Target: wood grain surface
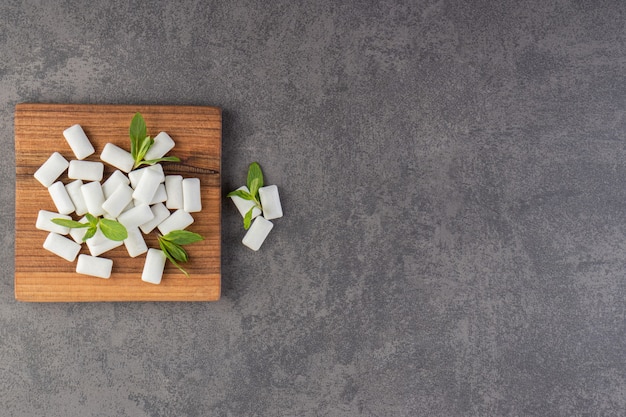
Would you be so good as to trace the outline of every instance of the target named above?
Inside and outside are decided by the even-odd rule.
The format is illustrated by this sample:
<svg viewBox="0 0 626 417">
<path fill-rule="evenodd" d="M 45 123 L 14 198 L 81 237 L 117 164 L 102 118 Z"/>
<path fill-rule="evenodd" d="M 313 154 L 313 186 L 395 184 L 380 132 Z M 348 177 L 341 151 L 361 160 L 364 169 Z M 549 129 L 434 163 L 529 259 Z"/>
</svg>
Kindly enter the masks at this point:
<svg viewBox="0 0 626 417">
<path fill-rule="evenodd" d="M 198 106 L 105 105 L 41 104 L 21 103 L 17 105 L 15 111 L 16 196 L 15 293 L 16 300 L 38 302 L 142 301 L 210 301 L 219 299 L 221 279 L 220 273 L 221 165 L 221 110 L 215 107 Z M 165 173 L 199 178 L 201 182 L 203 211 L 192 214 L 195 220 L 188 230 L 199 233 L 206 239 L 201 242 L 186 246 L 190 259 L 184 266 L 191 278 L 187 278 L 168 261 L 161 284 L 157 285 L 142 282 L 141 277 L 145 254 L 135 258 L 129 258 L 124 245 L 100 256 L 114 260 L 111 279 L 102 279 L 75 273 L 76 261 L 68 262 L 44 249 L 42 245 L 48 233 L 34 228 L 39 209 L 56 211 L 48 192 L 32 175 L 54 151 L 58 151 L 69 161 L 76 158 L 62 135 L 63 130 L 74 124 L 80 124 L 92 143 L 96 152 L 85 160 L 97 161 L 105 144 L 111 142 L 129 151 L 129 124 L 135 112 L 143 113 L 149 134 L 154 137 L 161 131 L 166 131 L 176 142 L 175 148 L 167 154 L 180 157 L 181 163 L 163 163 Z M 155 232 L 145 237 L 148 247 L 158 248 Z M 105 180 L 114 169 L 105 163 Z M 69 182 L 67 171 L 59 178 L 65 183 Z M 84 244 L 80 253 L 89 253 Z"/>
</svg>

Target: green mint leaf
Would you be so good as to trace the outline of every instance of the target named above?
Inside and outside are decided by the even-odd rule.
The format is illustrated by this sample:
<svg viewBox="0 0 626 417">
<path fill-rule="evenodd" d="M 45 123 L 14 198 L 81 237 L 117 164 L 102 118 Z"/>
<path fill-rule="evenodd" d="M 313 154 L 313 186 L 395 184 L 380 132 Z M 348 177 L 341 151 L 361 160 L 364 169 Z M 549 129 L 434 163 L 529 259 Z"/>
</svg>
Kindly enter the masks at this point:
<svg viewBox="0 0 626 417">
<path fill-rule="evenodd" d="M 249 190 L 250 188 L 250 193 L 252 196 L 256 196 L 258 194 L 259 184 L 259 178 L 254 178 L 252 180 Z"/>
<path fill-rule="evenodd" d="M 161 240 L 166 248 L 168 253 L 175 259 L 180 262 L 188 262 L 188 255 L 186 251 L 179 245 L 175 243 L 165 240 Z"/>
<path fill-rule="evenodd" d="M 108 239 L 116 241 L 122 241 L 126 239 L 128 235 L 126 228 L 120 223 L 114 220 L 103 218 L 100 221 L 100 228 L 102 232 Z"/>
<path fill-rule="evenodd" d="M 147 131 L 145 121 L 142 115 L 138 112 L 136 113 L 131 121 L 129 132 L 131 144 L 131 154 L 137 162 L 137 155 L 140 145 L 140 141 L 144 139 L 147 135 Z"/>
<path fill-rule="evenodd" d="M 204 240 L 202 236 L 196 233 L 184 230 L 173 230 L 160 238 L 179 245 L 183 245 L 193 243 Z"/>
<path fill-rule="evenodd" d="M 250 191 L 251 195 L 255 196 L 259 188 L 263 187 L 264 183 L 262 170 L 257 162 L 254 162 L 249 165 L 247 180 L 247 186 Z M 253 192 L 253 181 L 257 178 L 258 182 Z"/>
<path fill-rule="evenodd" d="M 247 230 L 249 229 L 251 224 L 253 211 L 255 207 L 253 207 L 245 214 L 243 222 L 244 222 L 244 229 Z"/>
<path fill-rule="evenodd" d="M 165 244 L 166 241 L 161 240 L 159 237 L 158 241 L 161 249 L 165 255 L 167 259 L 181 271 L 185 274 L 187 278 L 189 278 L 189 274 L 179 265 L 170 253 L 169 254 L 168 248 Z"/>
<path fill-rule="evenodd" d="M 62 226 L 70 228 L 81 228 L 90 227 L 90 223 L 81 223 L 77 221 L 64 219 L 60 218 L 53 218 L 51 221 L 56 224 Z"/>
<path fill-rule="evenodd" d="M 149 136 L 147 136 L 139 142 L 139 148 L 137 154 L 137 160 L 139 161 L 143 160 L 144 157 L 147 152 L 154 142 L 154 140 Z"/>
<path fill-rule="evenodd" d="M 173 156 L 166 156 L 168 157 L 164 157 L 157 159 L 140 161 L 139 165 L 145 164 L 148 165 L 153 165 L 160 162 L 180 162 L 180 158 Z"/>
<path fill-rule="evenodd" d="M 83 242 L 90 238 L 94 236 L 97 230 L 97 227 L 93 226 L 90 226 L 90 227 L 86 232 L 82 240 Z"/>
<path fill-rule="evenodd" d="M 255 201 L 254 196 L 244 190 L 236 190 L 227 194 L 227 197 L 231 197 L 236 196 L 246 200 L 248 200 Z"/>
<path fill-rule="evenodd" d="M 88 213 L 85 216 L 91 226 L 96 227 L 98 223 L 98 219 L 92 215 Z"/>
</svg>

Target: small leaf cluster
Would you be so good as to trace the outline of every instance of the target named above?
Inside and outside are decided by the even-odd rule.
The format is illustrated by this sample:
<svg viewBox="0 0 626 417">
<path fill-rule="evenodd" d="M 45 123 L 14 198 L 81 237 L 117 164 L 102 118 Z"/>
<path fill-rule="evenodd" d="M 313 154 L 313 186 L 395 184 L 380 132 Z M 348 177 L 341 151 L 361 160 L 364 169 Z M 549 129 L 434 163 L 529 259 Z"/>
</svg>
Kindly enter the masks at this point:
<svg viewBox="0 0 626 417">
<path fill-rule="evenodd" d="M 120 223 L 111 219 L 99 218 L 87 213 L 85 216 L 87 220 L 87 223 L 81 223 L 77 221 L 59 218 L 52 219 L 52 222 L 63 227 L 74 228 L 88 228 L 83 238 L 83 242 L 94 236 L 98 228 L 99 227 L 104 236 L 111 240 L 118 241 L 124 241 L 128 236 L 126 228 Z"/>
<path fill-rule="evenodd" d="M 157 159 L 149 160 L 144 160 L 145 155 L 154 143 L 154 139 L 147 135 L 147 130 L 145 121 L 142 115 L 138 111 L 131 121 L 129 130 L 130 140 L 130 152 L 135 162 L 133 168 L 136 168 L 143 164 L 152 165 L 162 161 L 171 162 L 180 162 L 180 158 L 173 156 L 168 156 Z"/>
<path fill-rule="evenodd" d="M 247 178 L 247 187 L 250 191 L 240 190 L 236 190 L 227 194 L 227 197 L 237 196 L 243 199 L 252 201 L 255 205 L 246 213 L 243 220 L 244 224 L 244 229 L 248 230 L 251 224 L 253 211 L 256 207 L 262 211 L 258 190 L 265 185 L 262 171 L 258 162 L 254 162 L 249 165 L 249 168 Z"/>
<path fill-rule="evenodd" d="M 182 246 L 183 245 L 194 243 L 203 240 L 202 235 L 184 230 L 175 230 L 163 235 L 158 235 L 158 242 L 160 247 L 167 259 L 171 261 L 174 265 L 188 277 L 189 275 L 180 265 L 179 263 L 186 262 L 188 261 L 188 254 Z"/>
</svg>

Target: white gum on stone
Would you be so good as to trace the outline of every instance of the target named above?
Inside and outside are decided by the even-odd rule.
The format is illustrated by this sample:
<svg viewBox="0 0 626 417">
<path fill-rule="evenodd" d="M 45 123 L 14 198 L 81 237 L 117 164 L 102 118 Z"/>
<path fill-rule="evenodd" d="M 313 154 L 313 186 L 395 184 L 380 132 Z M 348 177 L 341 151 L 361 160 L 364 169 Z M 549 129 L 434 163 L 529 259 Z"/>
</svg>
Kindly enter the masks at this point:
<svg viewBox="0 0 626 417">
<path fill-rule="evenodd" d="M 246 214 L 252 207 L 256 206 L 255 203 L 249 200 L 244 199 L 236 196 L 232 196 L 231 199 L 237 208 L 243 218 Z M 257 207 L 255 207 L 252 213 L 252 219 L 257 217 L 263 212 Z M 242 186 L 236 190 L 241 190 L 249 192 L 248 186 Z"/>
<path fill-rule="evenodd" d="M 263 216 L 266 220 L 270 220 L 282 217 L 283 213 L 278 191 L 278 187 L 275 185 L 268 186 L 262 187 L 259 190 L 259 194 L 261 205 L 263 208 Z"/>
<path fill-rule="evenodd" d="M 273 227 L 273 223 L 261 216 L 255 219 L 250 227 L 247 232 L 242 241 L 244 245 L 255 251 L 259 250 L 261 246 L 269 234 Z"/>
</svg>

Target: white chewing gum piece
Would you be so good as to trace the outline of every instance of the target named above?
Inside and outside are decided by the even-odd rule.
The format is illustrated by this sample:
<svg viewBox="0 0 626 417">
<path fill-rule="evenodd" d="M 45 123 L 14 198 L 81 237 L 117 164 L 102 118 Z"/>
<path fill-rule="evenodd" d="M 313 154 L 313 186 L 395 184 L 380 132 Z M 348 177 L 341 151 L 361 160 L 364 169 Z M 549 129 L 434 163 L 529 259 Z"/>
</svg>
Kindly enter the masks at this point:
<svg viewBox="0 0 626 417">
<path fill-rule="evenodd" d="M 103 258 L 81 254 L 78 258 L 76 269 L 77 273 L 96 277 L 106 279 L 110 278 L 112 270 L 113 262 L 111 259 Z"/>
<path fill-rule="evenodd" d="M 165 132 L 161 132 L 154 138 L 154 142 L 145 155 L 144 160 L 152 160 L 161 158 L 175 146 L 175 143 L 171 137 Z"/>
<path fill-rule="evenodd" d="M 167 175 L 165 178 L 165 185 L 167 198 L 166 203 L 166 208 L 174 210 L 183 208 L 183 192 L 182 185 L 183 177 L 180 175 Z"/>
<path fill-rule="evenodd" d="M 159 203 L 164 203 L 167 199 L 167 195 L 165 185 L 164 183 L 160 183 L 158 186 L 156 191 L 150 203 L 148 204 L 153 205 Z"/>
<path fill-rule="evenodd" d="M 70 163 L 58 152 L 54 152 L 37 170 L 34 174 L 34 177 L 46 188 L 53 184 L 68 167 Z"/>
<path fill-rule="evenodd" d="M 131 187 L 124 184 L 120 184 L 116 190 L 108 197 L 102 205 L 102 207 L 111 217 L 116 218 L 120 215 L 132 200 L 132 195 L 133 191 Z"/>
<path fill-rule="evenodd" d="M 133 168 L 134 164 L 134 160 L 131 154 L 125 150 L 112 143 L 107 143 L 104 147 L 101 153 L 100 158 L 101 160 L 118 169 L 126 173 L 130 172 Z"/>
<path fill-rule="evenodd" d="M 77 215 L 81 216 L 87 213 L 88 211 L 87 207 L 82 194 L 81 188 L 83 184 L 83 181 L 79 179 L 71 182 L 65 185 L 65 188 L 75 208 L 75 211 Z"/>
<path fill-rule="evenodd" d="M 116 241 L 106 238 L 101 232 L 99 228 L 95 236 L 86 240 L 86 243 L 90 253 L 93 256 L 98 256 L 104 253 L 123 245 L 123 241 Z"/>
<path fill-rule="evenodd" d="M 127 228 L 138 227 L 143 224 L 153 219 L 154 215 L 150 207 L 146 204 L 140 204 L 124 212 L 118 217 L 118 221 Z"/>
<path fill-rule="evenodd" d="M 95 152 L 95 150 L 89 140 L 81 126 L 77 124 L 68 128 L 63 131 L 63 135 L 78 160 L 82 160 Z"/>
<path fill-rule="evenodd" d="M 257 207 L 255 207 L 255 203 L 253 201 L 244 199 L 240 197 L 234 196 L 231 199 L 237 208 L 243 218 L 249 210 L 254 207 L 252 214 L 252 220 L 259 216 L 263 212 Z M 247 186 L 243 186 L 236 189 L 245 191 L 249 193 Z"/>
<path fill-rule="evenodd" d="M 103 163 L 99 162 L 89 161 L 75 160 L 69 161 L 68 177 L 71 179 L 79 179 L 87 181 L 101 181 L 103 177 L 104 167 Z"/>
<path fill-rule="evenodd" d="M 130 182 L 131 188 L 135 189 L 144 171 L 148 167 L 143 167 L 145 168 L 135 169 L 128 173 L 128 178 Z"/>
<path fill-rule="evenodd" d="M 282 217 L 283 213 L 278 191 L 278 187 L 275 185 L 272 185 L 259 188 L 259 194 L 261 205 L 263 209 L 263 216 L 266 220 L 270 220 Z"/>
<path fill-rule="evenodd" d="M 148 249 L 142 234 L 140 230 L 136 228 L 127 228 L 128 237 L 124 240 L 124 244 L 129 255 L 129 256 L 133 258 L 147 252 Z"/>
<path fill-rule="evenodd" d="M 151 170 L 160 174 L 160 182 L 164 182 L 165 175 L 164 174 L 163 168 L 161 164 L 154 164 L 156 165 L 149 166 L 142 168 L 134 170 L 128 173 L 128 177 L 132 188 L 135 189 L 137 186 L 141 177 L 146 170 Z"/>
<path fill-rule="evenodd" d="M 131 202 L 122 210 L 122 214 L 123 213 L 131 209 L 136 206 L 135 205 L 134 203 L 131 199 Z"/>
<path fill-rule="evenodd" d="M 45 210 L 39 210 L 36 222 L 36 229 L 56 233 L 62 235 L 67 235 L 71 230 L 67 227 L 61 226 L 56 224 L 52 222 L 52 219 L 59 218 L 67 220 L 71 220 L 71 217 L 69 216 Z"/>
<path fill-rule="evenodd" d="M 61 181 L 57 181 L 48 188 L 49 193 L 57 209 L 58 213 L 63 214 L 69 214 L 75 211 L 75 208 L 69 195 L 66 190 L 64 185 Z"/>
<path fill-rule="evenodd" d="M 189 213 L 198 212 L 202 210 L 201 195 L 200 180 L 197 178 L 187 178 L 182 181 L 183 195 L 183 210 Z"/>
<path fill-rule="evenodd" d="M 261 216 L 256 218 L 253 222 L 251 226 L 248 230 L 242 241 L 243 244 L 254 251 L 258 251 L 272 229 L 273 223 Z"/>
<path fill-rule="evenodd" d="M 173 213 L 167 218 L 163 221 L 157 226 L 161 234 L 165 235 L 171 231 L 176 230 L 183 230 L 193 223 L 194 221 L 193 217 L 187 212 L 181 209 L 179 209 Z"/>
<path fill-rule="evenodd" d="M 77 243 L 65 237 L 55 233 L 49 233 L 43 245 L 44 249 L 45 249 L 70 262 L 73 262 L 80 250 L 81 246 Z"/>
<path fill-rule="evenodd" d="M 166 258 L 165 254 L 161 250 L 150 248 L 147 253 L 141 278 L 143 282 L 147 282 L 153 284 L 160 284 L 165 266 Z"/>
<path fill-rule="evenodd" d="M 92 245 L 95 246 L 105 243 L 110 240 L 102 233 L 100 228 L 98 227 L 95 234 L 91 238 L 86 241 L 87 242 Z"/>
<path fill-rule="evenodd" d="M 105 200 L 101 184 L 95 181 L 93 182 L 86 183 L 81 186 L 81 191 L 86 205 L 88 209 L 88 213 L 92 214 L 94 216 L 99 216 L 103 215 L 106 211 L 101 207 Z"/>
<path fill-rule="evenodd" d="M 151 202 L 161 181 L 159 173 L 151 169 L 146 169 L 141 176 L 133 193 L 132 198 L 141 202 L 148 204 Z"/>
<path fill-rule="evenodd" d="M 151 220 L 139 226 L 141 230 L 144 234 L 148 234 L 154 230 L 159 224 L 170 216 L 170 212 L 163 203 L 158 203 L 150 207 L 154 216 Z"/>
<path fill-rule="evenodd" d="M 106 200 L 117 188 L 121 184 L 129 185 L 130 182 L 127 176 L 119 170 L 115 170 L 109 177 L 102 185 L 102 190 Z"/>
</svg>

